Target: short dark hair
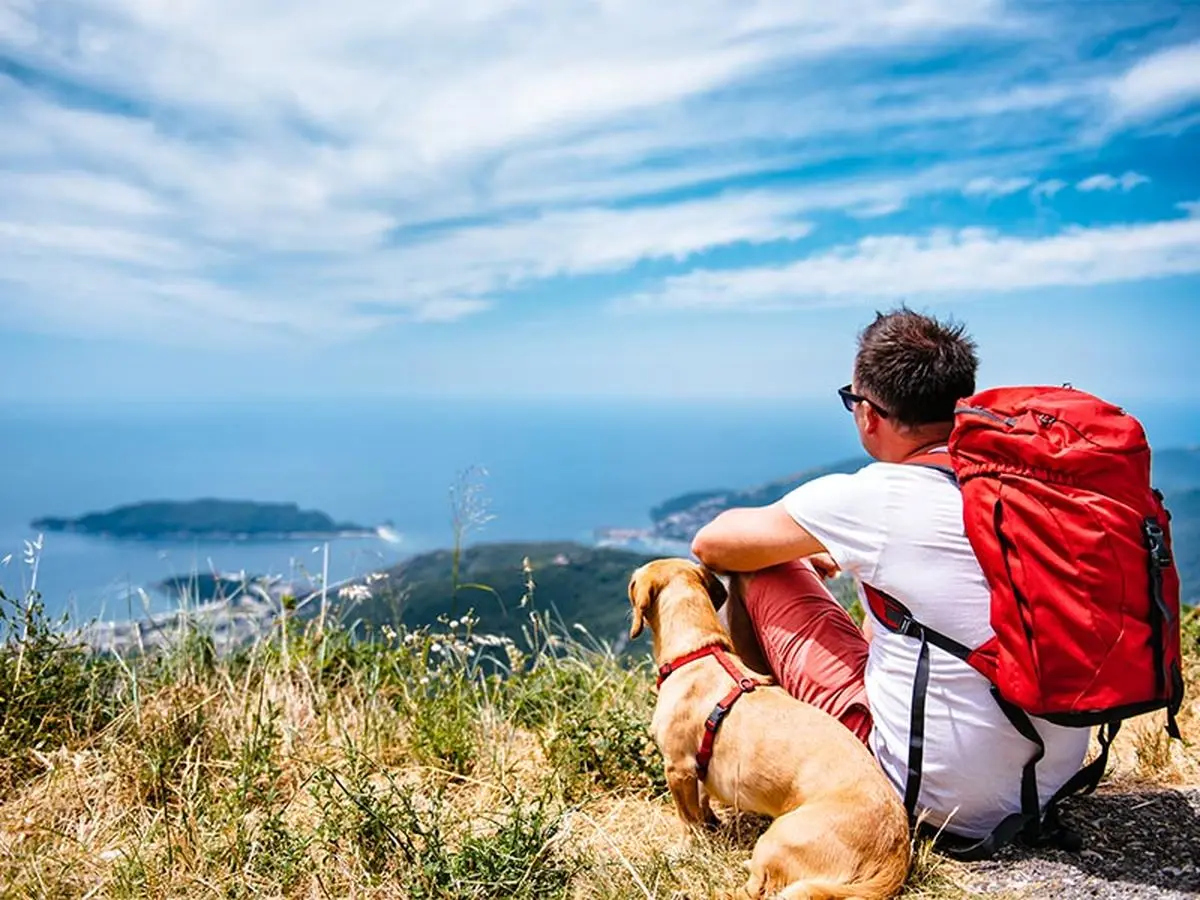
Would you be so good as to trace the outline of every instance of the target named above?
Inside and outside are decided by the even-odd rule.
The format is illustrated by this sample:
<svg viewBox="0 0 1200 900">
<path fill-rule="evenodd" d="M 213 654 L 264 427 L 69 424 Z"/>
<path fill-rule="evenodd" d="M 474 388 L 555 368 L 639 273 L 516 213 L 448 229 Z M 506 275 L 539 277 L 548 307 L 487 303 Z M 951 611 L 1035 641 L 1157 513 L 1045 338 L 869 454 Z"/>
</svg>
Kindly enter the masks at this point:
<svg viewBox="0 0 1200 900">
<path fill-rule="evenodd" d="M 966 333 L 963 325 L 952 321 L 943 322 L 903 307 L 886 313 L 877 312 L 875 320 L 860 333 L 854 369 L 857 390 L 867 393 L 901 424 L 913 426 L 952 421 L 957 401 L 974 393 L 978 362 L 975 343 Z"/>
</svg>

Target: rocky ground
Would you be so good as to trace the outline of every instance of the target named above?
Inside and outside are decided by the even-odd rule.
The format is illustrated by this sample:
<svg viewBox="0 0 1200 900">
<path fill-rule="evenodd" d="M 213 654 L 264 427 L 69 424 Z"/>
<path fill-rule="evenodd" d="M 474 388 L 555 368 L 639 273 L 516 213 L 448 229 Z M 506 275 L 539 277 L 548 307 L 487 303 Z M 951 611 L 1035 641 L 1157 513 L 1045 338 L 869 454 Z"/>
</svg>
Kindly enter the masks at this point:
<svg viewBox="0 0 1200 900">
<path fill-rule="evenodd" d="M 971 894 L 1074 900 L 1081 898 L 1159 898 L 1165 900 L 1200 897 L 1200 788 L 1103 791 L 1089 797 L 1076 798 L 1064 807 L 1064 820 L 1084 837 L 1084 848 L 1078 854 L 1050 849 L 1008 848 L 992 861 L 965 865 L 960 883 Z"/>
</svg>

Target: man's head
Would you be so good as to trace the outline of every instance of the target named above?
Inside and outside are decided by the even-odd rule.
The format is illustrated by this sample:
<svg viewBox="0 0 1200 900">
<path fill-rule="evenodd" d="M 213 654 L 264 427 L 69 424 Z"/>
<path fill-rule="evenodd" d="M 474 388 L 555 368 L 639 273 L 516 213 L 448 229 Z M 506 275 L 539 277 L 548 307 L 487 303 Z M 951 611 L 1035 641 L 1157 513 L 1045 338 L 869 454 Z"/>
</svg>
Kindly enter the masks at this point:
<svg viewBox="0 0 1200 900">
<path fill-rule="evenodd" d="M 885 461 L 898 461 L 917 448 L 948 436 L 957 401 L 975 392 L 975 377 L 978 364 L 974 342 L 967 336 L 962 325 L 919 314 L 902 306 L 898 310 L 880 314 L 860 333 L 851 389 L 843 398 L 852 407 L 864 448 L 874 457 Z"/>
</svg>

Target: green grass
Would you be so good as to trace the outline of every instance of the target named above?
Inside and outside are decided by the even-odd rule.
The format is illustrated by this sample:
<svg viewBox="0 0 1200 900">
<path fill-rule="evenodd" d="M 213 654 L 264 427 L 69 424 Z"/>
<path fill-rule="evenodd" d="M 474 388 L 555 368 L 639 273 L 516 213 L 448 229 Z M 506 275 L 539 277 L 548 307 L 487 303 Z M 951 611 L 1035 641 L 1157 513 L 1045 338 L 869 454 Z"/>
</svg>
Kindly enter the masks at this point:
<svg viewBox="0 0 1200 900">
<path fill-rule="evenodd" d="M 206 635 L 192 627 L 161 654 L 121 657 L 92 655 L 47 621 L 35 596 L 5 604 L 0 633 L 0 898 L 129 897 L 647 898 L 706 897 L 741 885 L 750 851 L 766 822 L 723 811 L 724 826 L 711 834 L 684 840 L 647 727 L 653 707 L 653 665 L 642 648 L 625 654 L 572 628 L 567 634 L 537 609 L 528 574 L 520 637 L 486 633 L 473 615 L 445 618 L 432 627 L 361 629 L 287 619 L 240 652 L 220 657 Z M 963 897 L 957 866 L 920 848 L 906 895 L 935 898 Z M 1200 619 L 1186 625 L 1190 652 L 1200 651 Z M 610 599 L 626 615 L 623 590 Z"/>
</svg>

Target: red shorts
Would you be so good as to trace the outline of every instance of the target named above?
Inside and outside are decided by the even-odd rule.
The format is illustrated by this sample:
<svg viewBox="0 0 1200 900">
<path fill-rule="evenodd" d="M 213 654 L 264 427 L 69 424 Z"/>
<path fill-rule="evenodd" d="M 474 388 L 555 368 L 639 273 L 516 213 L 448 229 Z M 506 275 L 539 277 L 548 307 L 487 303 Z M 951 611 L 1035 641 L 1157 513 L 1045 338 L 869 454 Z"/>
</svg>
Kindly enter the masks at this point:
<svg viewBox="0 0 1200 900">
<path fill-rule="evenodd" d="M 873 726 L 865 690 L 864 679 L 869 643 L 849 615 L 833 597 L 807 561 L 794 561 L 756 572 L 747 579 L 744 602 L 765 658 L 778 682 L 792 695 L 834 716 L 866 743 Z"/>
</svg>

